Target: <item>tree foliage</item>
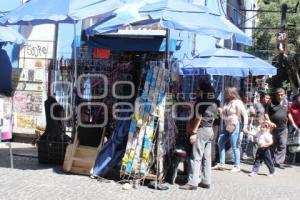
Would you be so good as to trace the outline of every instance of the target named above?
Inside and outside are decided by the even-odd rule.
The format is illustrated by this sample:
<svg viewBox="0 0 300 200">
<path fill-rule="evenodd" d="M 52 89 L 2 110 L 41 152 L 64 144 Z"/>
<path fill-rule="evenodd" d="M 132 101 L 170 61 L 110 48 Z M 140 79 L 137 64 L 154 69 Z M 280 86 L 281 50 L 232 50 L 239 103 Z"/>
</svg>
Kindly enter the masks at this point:
<svg viewBox="0 0 300 200">
<path fill-rule="evenodd" d="M 295 13 L 295 7 L 299 0 L 258 0 L 258 9 L 264 10 L 275 11 L 280 11 L 282 3 L 286 3 L 288 7 L 286 30 L 288 34 L 288 52 L 286 56 L 284 56 L 284 61 L 282 66 L 280 66 L 278 61 L 282 58 L 276 50 L 276 33 L 280 31 L 281 17 L 281 12 L 258 12 L 257 19 L 258 19 L 257 28 L 254 33 L 254 45 L 257 55 L 262 52 L 266 52 L 265 50 L 270 53 L 274 59 L 274 63 L 278 68 L 278 75 L 271 79 L 270 84 L 274 87 L 282 86 L 282 82 L 289 82 L 293 90 L 296 90 L 300 85 L 300 80 L 299 78 L 300 66 L 299 67 L 300 60 L 300 5 Z M 265 29 L 268 28 L 272 28 L 274 27 L 278 27 L 278 29 Z M 263 53 L 260 57 L 265 58 Z"/>
</svg>

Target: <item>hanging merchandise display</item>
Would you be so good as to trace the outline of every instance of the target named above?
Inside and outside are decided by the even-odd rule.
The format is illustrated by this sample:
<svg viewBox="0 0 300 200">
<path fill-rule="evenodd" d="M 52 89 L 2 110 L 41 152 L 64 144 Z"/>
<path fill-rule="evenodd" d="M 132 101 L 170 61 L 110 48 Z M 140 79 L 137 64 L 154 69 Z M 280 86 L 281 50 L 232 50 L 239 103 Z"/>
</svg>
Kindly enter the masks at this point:
<svg viewBox="0 0 300 200">
<path fill-rule="evenodd" d="M 164 132 L 164 108 L 169 77 L 169 71 L 164 68 L 163 62 L 150 62 L 150 67 L 146 75 L 142 94 L 136 101 L 135 108 L 135 112 L 131 121 L 125 155 L 124 156 L 122 162 L 122 170 L 123 174 L 135 177 L 142 177 L 148 175 L 151 165 L 151 161 L 156 160 L 153 153 L 155 144 L 154 140 L 160 137 L 159 135 Z"/>
<path fill-rule="evenodd" d="M 110 170 L 120 162 L 125 151 L 127 136 L 131 116 L 135 98 L 142 93 L 140 89 L 142 84 L 145 71 L 141 66 L 146 66 L 147 61 L 152 58 L 157 58 L 161 55 L 157 53 L 127 52 L 119 52 L 113 51 L 110 55 L 109 59 L 92 59 L 87 57 L 77 60 L 79 68 L 78 75 L 78 79 L 74 94 L 75 104 L 76 111 L 73 132 L 73 139 L 77 135 L 76 142 L 68 147 L 64 165 L 64 170 L 68 172 L 80 173 L 81 174 L 90 175 L 91 168 L 93 168 L 92 176 L 103 176 Z M 92 161 L 89 156 L 86 160 L 90 163 L 84 163 L 80 164 L 81 168 L 78 168 L 79 161 L 72 162 L 79 156 L 82 149 L 90 149 L 95 157 Z M 123 120 L 124 117 L 129 120 Z M 143 109 L 147 110 L 149 107 Z"/>
</svg>

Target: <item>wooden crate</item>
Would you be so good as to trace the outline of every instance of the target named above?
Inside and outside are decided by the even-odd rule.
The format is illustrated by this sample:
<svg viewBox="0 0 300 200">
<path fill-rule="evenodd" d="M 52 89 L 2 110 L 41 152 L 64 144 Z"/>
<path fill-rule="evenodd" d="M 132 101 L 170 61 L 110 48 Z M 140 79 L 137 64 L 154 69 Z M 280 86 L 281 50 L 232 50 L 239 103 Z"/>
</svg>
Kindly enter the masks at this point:
<svg viewBox="0 0 300 200">
<path fill-rule="evenodd" d="M 64 161 L 63 168 L 65 172 L 69 172 L 77 174 L 86 175 L 90 175 L 90 171 L 92 168 L 98 152 L 98 148 L 97 147 L 93 147 L 73 144 L 69 144 L 66 150 L 65 158 Z M 75 148 L 73 151 L 75 151 L 73 157 L 72 154 L 72 149 Z"/>
</svg>

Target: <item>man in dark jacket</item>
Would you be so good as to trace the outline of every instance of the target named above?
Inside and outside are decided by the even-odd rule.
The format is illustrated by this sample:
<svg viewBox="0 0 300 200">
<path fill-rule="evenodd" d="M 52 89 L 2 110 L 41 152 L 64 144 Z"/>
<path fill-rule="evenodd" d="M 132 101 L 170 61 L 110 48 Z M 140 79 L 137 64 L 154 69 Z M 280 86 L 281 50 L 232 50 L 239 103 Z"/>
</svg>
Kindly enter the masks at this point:
<svg viewBox="0 0 300 200">
<path fill-rule="evenodd" d="M 271 101 L 266 108 L 266 111 L 265 115 L 266 119 L 271 121 L 271 125 L 273 128 L 272 133 L 274 142 L 273 145 L 273 153 L 274 157 L 275 165 L 276 166 L 282 169 L 284 169 L 284 164 L 286 152 L 286 148 L 288 132 L 287 126 L 288 116 L 289 115 L 288 110 L 288 105 L 286 100 L 285 99 L 286 93 L 285 95 L 285 90 L 282 88 L 278 88 L 275 93 L 274 96 Z"/>
</svg>

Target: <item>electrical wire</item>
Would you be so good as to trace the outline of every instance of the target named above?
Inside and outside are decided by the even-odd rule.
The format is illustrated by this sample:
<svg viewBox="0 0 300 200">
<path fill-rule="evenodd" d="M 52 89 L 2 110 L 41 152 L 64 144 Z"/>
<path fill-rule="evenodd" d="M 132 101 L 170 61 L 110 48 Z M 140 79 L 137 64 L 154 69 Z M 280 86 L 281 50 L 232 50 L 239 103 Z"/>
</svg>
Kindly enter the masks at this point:
<svg viewBox="0 0 300 200">
<path fill-rule="evenodd" d="M 243 13 L 240 9 L 236 9 L 233 5 L 227 2 L 228 6 L 233 10 L 236 10 L 241 16 L 245 17 L 245 20 L 240 23 L 237 25 L 238 27 L 248 21 L 256 17 L 259 13 L 257 13 L 254 15 L 246 19 L 247 15 Z M 224 0 L 219 0 L 218 3 L 218 7 L 221 7 L 224 14 L 228 19 L 228 16 L 224 9 L 224 7 L 222 1 Z"/>
<path fill-rule="evenodd" d="M 256 17 L 258 17 L 256 16 L 260 13 L 258 13 L 254 15 L 253 16 L 248 18 L 249 19 L 244 19 L 246 20 L 237 25 L 239 26 L 252 19 Z"/>
<path fill-rule="evenodd" d="M 243 13 L 240 9 L 236 9 L 232 4 L 228 3 L 227 4 L 232 10 L 236 10 L 238 13 L 244 17 L 246 17 L 245 13 L 244 15 Z M 222 5 L 222 4 L 221 3 L 221 5 Z M 223 6 L 222 7 L 223 9 Z M 223 10 L 224 12 L 224 9 Z"/>
</svg>

